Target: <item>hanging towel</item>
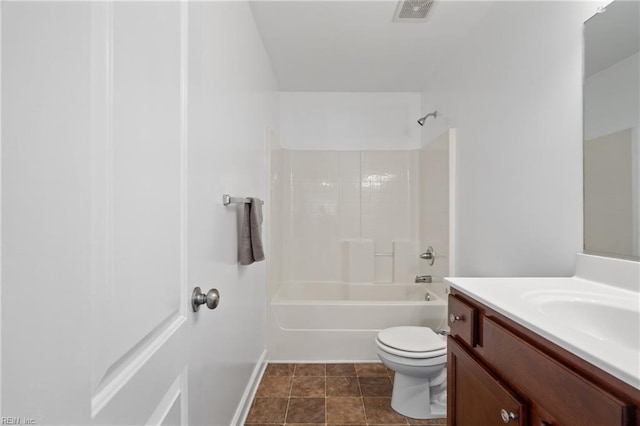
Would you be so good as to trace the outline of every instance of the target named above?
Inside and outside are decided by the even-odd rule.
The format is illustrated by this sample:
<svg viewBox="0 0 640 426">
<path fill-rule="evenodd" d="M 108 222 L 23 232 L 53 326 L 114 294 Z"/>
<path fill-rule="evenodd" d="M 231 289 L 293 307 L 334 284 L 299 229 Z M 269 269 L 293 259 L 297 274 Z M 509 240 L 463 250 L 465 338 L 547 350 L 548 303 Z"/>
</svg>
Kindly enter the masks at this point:
<svg viewBox="0 0 640 426">
<path fill-rule="evenodd" d="M 249 265 L 257 261 L 261 261 L 265 259 L 261 233 L 262 233 L 262 220 L 263 222 L 262 206 L 263 202 L 257 198 L 248 198 L 250 202 L 244 203 L 244 214 L 241 229 L 241 233 L 239 249 L 239 261 L 241 265 Z"/>
</svg>

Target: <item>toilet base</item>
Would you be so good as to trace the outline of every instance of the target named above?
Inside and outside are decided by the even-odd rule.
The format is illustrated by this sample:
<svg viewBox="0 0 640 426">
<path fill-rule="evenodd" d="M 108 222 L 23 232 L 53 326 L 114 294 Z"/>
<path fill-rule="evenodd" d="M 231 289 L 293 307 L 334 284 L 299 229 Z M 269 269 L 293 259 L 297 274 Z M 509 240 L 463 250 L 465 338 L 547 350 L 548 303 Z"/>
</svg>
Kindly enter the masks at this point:
<svg viewBox="0 0 640 426">
<path fill-rule="evenodd" d="M 398 413 L 410 418 L 419 419 L 423 419 L 442 418 L 446 417 L 446 393 L 443 392 L 439 395 L 431 395 L 431 386 L 429 380 L 406 375 L 396 372 L 394 379 L 394 383 L 391 403 L 391 407 Z"/>
</svg>

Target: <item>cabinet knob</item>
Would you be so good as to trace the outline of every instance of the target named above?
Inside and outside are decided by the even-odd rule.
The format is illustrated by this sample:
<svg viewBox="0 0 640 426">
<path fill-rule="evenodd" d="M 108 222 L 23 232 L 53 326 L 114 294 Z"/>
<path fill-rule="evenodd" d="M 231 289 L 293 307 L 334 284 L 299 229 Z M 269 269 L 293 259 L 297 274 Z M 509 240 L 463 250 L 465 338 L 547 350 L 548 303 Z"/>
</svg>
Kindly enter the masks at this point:
<svg viewBox="0 0 640 426">
<path fill-rule="evenodd" d="M 463 317 L 458 315 L 452 314 L 450 314 L 449 317 L 449 323 L 452 324 L 456 322 L 457 321 L 462 321 L 463 319 Z"/>
<path fill-rule="evenodd" d="M 502 409 L 501 408 L 500 415 L 504 423 L 510 423 L 511 420 L 516 420 L 518 417 L 515 413 L 511 412 L 506 411 L 508 410 Z"/>
</svg>

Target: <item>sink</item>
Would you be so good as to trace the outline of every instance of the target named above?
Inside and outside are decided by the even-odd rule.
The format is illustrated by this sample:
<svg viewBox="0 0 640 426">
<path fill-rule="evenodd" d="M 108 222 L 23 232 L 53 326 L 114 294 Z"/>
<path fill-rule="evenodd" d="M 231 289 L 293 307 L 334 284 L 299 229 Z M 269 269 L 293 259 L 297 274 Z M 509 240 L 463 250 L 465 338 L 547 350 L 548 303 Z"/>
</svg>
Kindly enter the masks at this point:
<svg viewBox="0 0 640 426">
<path fill-rule="evenodd" d="M 601 294 L 587 294 L 580 292 L 546 292 L 535 294 L 529 294 L 531 303 L 535 306 L 540 313 L 557 322 L 557 325 L 570 328 L 577 332 L 606 343 L 610 343 L 637 351 L 640 347 L 640 321 L 639 300 L 632 298 L 613 297 Z"/>
<path fill-rule="evenodd" d="M 575 277 L 524 277 L 446 278 L 445 282 L 508 318 L 639 390 L 640 384 L 640 263 L 580 254 L 578 258 Z"/>
</svg>

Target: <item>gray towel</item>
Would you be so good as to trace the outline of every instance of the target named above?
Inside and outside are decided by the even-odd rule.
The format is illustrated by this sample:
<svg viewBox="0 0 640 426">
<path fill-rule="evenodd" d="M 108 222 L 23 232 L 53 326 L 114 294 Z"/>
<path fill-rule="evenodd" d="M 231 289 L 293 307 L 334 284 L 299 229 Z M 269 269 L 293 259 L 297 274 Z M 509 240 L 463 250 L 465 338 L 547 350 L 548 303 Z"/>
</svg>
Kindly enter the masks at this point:
<svg viewBox="0 0 640 426">
<path fill-rule="evenodd" d="M 239 248 L 239 260 L 241 265 L 249 265 L 257 261 L 261 261 L 265 259 L 261 234 L 263 217 L 262 210 L 262 206 L 263 202 L 257 198 L 249 198 L 249 202 L 244 204 L 244 212 L 241 230 L 241 236 Z"/>
</svg>

